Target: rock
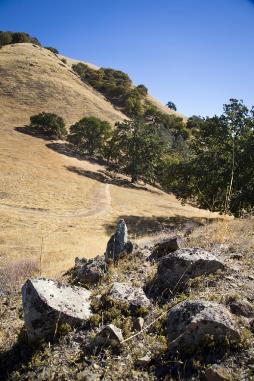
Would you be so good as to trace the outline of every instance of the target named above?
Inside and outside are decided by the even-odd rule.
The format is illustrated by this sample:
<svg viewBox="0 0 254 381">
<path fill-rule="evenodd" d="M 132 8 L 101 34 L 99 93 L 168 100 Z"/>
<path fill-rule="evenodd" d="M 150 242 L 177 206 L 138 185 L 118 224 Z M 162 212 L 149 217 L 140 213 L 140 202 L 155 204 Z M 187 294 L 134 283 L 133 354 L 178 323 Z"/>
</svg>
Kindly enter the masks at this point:
<svg viewBox="0 0 254 381">
<path fill-rule="evenodd" d="M 88 259 L 82 258 L 83 259 L 76 258 L 75 261 L 75 267 L 73 271 L 73 275 L 77 281 L 83 284 L 94 285 L 94 284 L 98 284 L 103 276 L 106 270 L 106 264 L 104 256 L 98 256 L 92 259 Z"/>
<path fill-rule="evenodd" d="M 210 367 L 204 372 L 204 377 L 206 381 L 231 381 L 232 379 L 232 377 L 226 368 L 217 364 L 215 364 Z"/>
<path fill-rule="evenodd" d="M 106 263 L 110 260 L 117 261 L 120 257 L 121 254 L 125 252 L 127 253 L 131 253 L 133 249 L 133 244 L 129 241 L 128 240 L 128 236 L 127 227 L 124 220 L 122 218 L 118 223 L 116 228 L 116 232 L 113 234 L 108 242 L 105 254 Z"/>
<path fill-rule="evenodd" d="M 92 314 L 90 308 L 90 291 L 61 284 L 55 281 L 42 278 L 35 279 L 28 279 L 22 288 L 22 298 L 24 314 L 25 324 L 27 330 L 28 340 L 31 342 L 36 341 L 39 339 L 53 340 L 57 330 L 57 327 L 63 323 L 67 323 L 73 326 L 82 325 Z"/>
<path fill-rule="evenodd" d="M 110 325 L 105 326 L 96 336 L 95 340 L 97 344 L 104 347 L 105 346 L 118 347 L 124 339 L 123 338 L 122 332 L 119 328 L 112 324 L 108 324 Z"/>
<path fill-rule="evenodd" d="M 141 331 L 143 329 L 144 323 L 144 319 L 141 317 L 136 317 L 138 318 L 134 318 L 133 323 L 133 327 L 135 331 Z"/>
<path fill-rule="evenodd" d="M 237 315 L 248 317 L 252 317 L 254 315 L 254 311 L 253 306 L 251 303 L 246 300 L 242 300 L 240 301 L 234 301 L 230 303 L 230 308 L 231 312 Z"/>
<path fill-rule="evenodd" d="M 107 298 L 111 300 L 114 303 L 119 303 L 125 305 L 125 304 L 130 308 L 146 308 L 150 306 L 150 301 L 145 294 L 142 288 L 138 287 L 134 287 L 126 283 L 114 282 L 110 290 L 107 295 Z"/>
<path fill-rule="evenodd" d="M 153 260 L 157 260 L 166 255 L 179 249 L 179 247 L 177 237 L 172 237 L 174 238 L 165 239 L 155 245 L 149 258 L 149 259 Z"/>
<path fill-rule="evenodd" d="M 177 349 L 181 353 L 191 353 L 198 348 L 202 350 L 202 346 L 205 345 L 205 341 L 210 335 L 215 345 L 216 344 L 224 343 L 226 340 L 231 344 L 240 342 L 240 336 L 239 331 L 233 316 L 227 309 L 226 307 L 215 302 L 195 300 L 187 300 L 172 308 L 168 314 L 167 325 L 167 329 L 169 344 L 169 351 L 174 353 Z"/>
<path fill-rule="evenodd" d="M 224 269 L 224 264 L 220 261 L 211 253 L 199 248 L 183 248 L 163 257 L 158 264 L 157 276 L 155 282 L 155 291 L 160 292 L 167 290 L 173 291 L 176 286 L 180 289 L 184 286 L 189 279 L 215 272 L 220 269 Z"/>
<path fill-rule="evenodd" d="M 231 255 L 230 258 L 230 259 L 241 260 L 243 257 L 243 255 L 239 253 L 235 253 Z"/>
<path fill-rule="evenodd" d="M 141 367 L 145 367 L 150 365 L 149 364 L 151 363 L 151 357 L 148 355 L 146 355 L 142 357 L 137 359 L 136 361 L 136 365 Z"/>
<path fill-rule="evenodd" d="M 76 377 L 77 377 L 77 381 L 99 381 L 100 379 L 100 377 L 98 375 L 94 374 L 94 372 L 88 370 L 84 370 L 84 371 L 79 372 Z"/>
<path fill-rule="evenodd" d="M 252 319 L 249 323 L 251 332 L 254 333 L 254 319 Z"/>
</svg>

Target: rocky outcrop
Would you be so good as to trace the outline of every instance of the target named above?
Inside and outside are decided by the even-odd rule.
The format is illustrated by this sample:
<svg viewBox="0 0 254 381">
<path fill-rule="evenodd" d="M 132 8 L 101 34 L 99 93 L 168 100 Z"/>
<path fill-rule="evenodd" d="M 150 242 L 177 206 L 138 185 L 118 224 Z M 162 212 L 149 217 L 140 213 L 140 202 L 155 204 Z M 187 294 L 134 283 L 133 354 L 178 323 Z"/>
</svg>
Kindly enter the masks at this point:
<svg viewBox="0 0 254 381">
<path fill-rule="evenodd" d="M 145 294 L 142 288 L 139 287 L 135 287 L 126 283 L 114 282 L 107 295 L 107 299 L 113 302 L 113 303 L 117 303 L 125 305 L 129 308 L 146 308 L 150 306 L 150 301 Z"/>
<path fill-rule="evenodd" d="M 151 260 L 158 260 L 169 253 L 173 252 L 179 249 L 178 238 L 176 237 L 171 237 L 173 238 L 165 239 L 164 239 L 156 244 L 155 245 L 152 250 L 152 252 L 149 258 Z"/>
<path fill-rule="evenodd" d="M 122 218 L 118 223 L 116 228 L 116 232 L 113 234 L 108 242 L 106 250 L 105 255 L 106 262 L 109 262 L 111 259 L 113 262 L 118 261 L 122 253 L 126 252 L 127 253 L 131 253 L 133 249 L 133 245 L 132 244 L 128 239 L 128 234 L 127 227 L 124 220 Z"/>
<path fill-rule="evenodd" d="M 169 351 L 172 352 L 178 351 L 181 353 L 191 354 L 197 347 L 202 348 L 205 344 L 206 340 L 210 338 L 214 344 L 223 344 L 227 342 L 230 344 L 240 342 L 240 336 L 237 325 L 232 315 L 225 306 L 214 302 L 195 300 L 185 301 L 174 307 L 168 312 L 167 327 L 167 331 L 169 343 Z"/>
<path fill-rule="evenodd" d="M 32 342 L 41 339 L 52 340 L 57 333 L 58 327 L 63 323 L 67 323 L 73 326 L 81 325 L 91 316 L 90 303 L 90 291 L 62 284 L 58 282 L 41 278 L 36 279 L 28 279 L 22 288 L 22 298 L 24 314 L 25 324 L 29 341 Z"/>
<path fill-rule="evenodd" d="M 213 273 L 220 269 L 224 269 L 224 264 L 211 253 L 199 248 L 182 248 L 161 258 L 159 263 L 155 283 L 155 288 L 157 292 L 172 291 L 176 288 L 181 289 L 189 279 L 203 275 Z"/>
<path fill-rule="evenodd" d="M 95 285 L 99 283 L 104 274 L 106 270 L 106 264 L 104 256 L 98 256 L 92 259 L 88 259 L 82 258 L 83 259 L 76 258 L 75 262 L 75 266 L 73 271 L 73 275 L 76 281 L 82 284 L 89 285 Z"/>
</svg>

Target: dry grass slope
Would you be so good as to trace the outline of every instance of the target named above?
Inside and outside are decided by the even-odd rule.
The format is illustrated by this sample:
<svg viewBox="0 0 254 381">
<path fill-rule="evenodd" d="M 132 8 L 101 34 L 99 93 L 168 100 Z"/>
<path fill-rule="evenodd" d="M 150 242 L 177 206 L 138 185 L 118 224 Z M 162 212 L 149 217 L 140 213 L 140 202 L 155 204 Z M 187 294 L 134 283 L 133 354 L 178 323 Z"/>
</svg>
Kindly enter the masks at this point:
<svg viewBox="0 0 254 381">
<path fill-rule="evenodd" d="M 85 256 L 90 257 L 103 253 L 110 232 L 110 228 L 120 216 L 125 216 L 133 234 L 142 235 L 152 234 L 161 229 L 171 227 L 176 221 L 180 222 L 195 218 L 199 220 L 218 216 L 205 211 L 187 205 L 183 206 L 172 196 L 152 188 L 121 186 L 121 182 L 109 179 L 104 173 L 105 169 L 97 164 L 60 154 L 49 148 L 44 140 L 20 133 L 14 129 L 28 122 L 31 115 L 43 111 L 57 112 L 65 118 L 68 123 L 73 123 L 85 115 L 93 115 L 112 122 L 125 117 L 98 93 L 81 82 L 63 62 L 48 50 L 28 44 L 17 44 L 3 47 L 0 51 L 0 102 L 1 106 L 0 125 L 0 252 L 1 266 L 20 261 L 34 261 L 41 269 L 43 275 L 52 276 L 58 275 L 72 266 L 76 256 Z"/>
</svg>

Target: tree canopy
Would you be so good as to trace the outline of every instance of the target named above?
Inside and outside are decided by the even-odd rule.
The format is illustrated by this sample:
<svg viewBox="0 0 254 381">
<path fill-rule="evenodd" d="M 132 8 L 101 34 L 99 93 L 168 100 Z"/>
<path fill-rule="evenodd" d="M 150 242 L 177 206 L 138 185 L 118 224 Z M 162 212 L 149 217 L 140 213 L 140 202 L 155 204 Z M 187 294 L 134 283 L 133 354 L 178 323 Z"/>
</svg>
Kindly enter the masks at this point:
<svg viewBox="0 0 254 381">
<path fill-rule="evenodd" d="M 197 202 L 199 206 L 224 213 L 230 212 L 238 216 L 243 210 L 250 211 L 254 206 L 254 112 L 253 107 L 250 111 L 242 102 L 231 98 L 229 104 L 224 105 L 224 113 L 220 116 L 208 117 L 197 121 L 195 125 L 196 131 L 192 139 L 190 146 L 190 154 L 188 159 L 175 163 L 171 163 L 168 167 L 168 175 L 171 179 L 167 187 L 176 192 L 179 198 L 186 200 L 191 198 Z"/>
<path fill-rule="evenodd" d="M 165 147 L 165 143 L 160 135 L 159 130 L 155 125 L 147 124 L 142 120 L 137 118 L 135 119 L 117 123 L 111 140 L 108 149 L 108 157 L 115 162 L 117 170 L 131 176 L 131 181 L 135 182 L 141 179 L 148 182 L 153 182 L 156 178 L 157 170 Z"/>
<path fill-rule="evenodd" d="M 107 140 L 108 140 L 111 135 L 111 127 L 109 123 L 101 120 L 95 117 L 85 117 L 70 127 L 70 133 L 68 137 L 68 141 L 77 146 L 80 152 L 83 153 L 87 152 L 90 155 L 98 154 L 102 154 Z"/>
</svg>

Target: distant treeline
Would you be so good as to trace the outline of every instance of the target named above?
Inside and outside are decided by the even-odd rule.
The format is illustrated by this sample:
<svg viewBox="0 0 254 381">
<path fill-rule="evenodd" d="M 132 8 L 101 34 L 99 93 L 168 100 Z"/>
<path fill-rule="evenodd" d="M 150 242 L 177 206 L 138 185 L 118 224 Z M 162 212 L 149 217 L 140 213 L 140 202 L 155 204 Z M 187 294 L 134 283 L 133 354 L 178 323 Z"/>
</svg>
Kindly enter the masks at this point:
<svg viewBox="0 0 254 381">
<path fill-rule="evenodd" d="M 4 31 L 0 31 L 0 46 L 17 43 L 32 43 L 41 46 L 41 45 L 38 39 L 35 37 L 30 36 L 28 33 L 24 32 L 18 32 Z"/>
<path fill-rule="evenodd" d="M 24 32 L 18 32 L 4 31 L 0 31 L 0 47 L 6 45 L 17 43 L 31 43 L 36 45 L 41 46 L 41 44 L 39 40 L 35 37 L 30 36 L 28 33 Z M 57 49 L 52 47 L 45 46 L 45 48 L 49 50 L 55 54 L 59 53 Z"/>
</svg>

